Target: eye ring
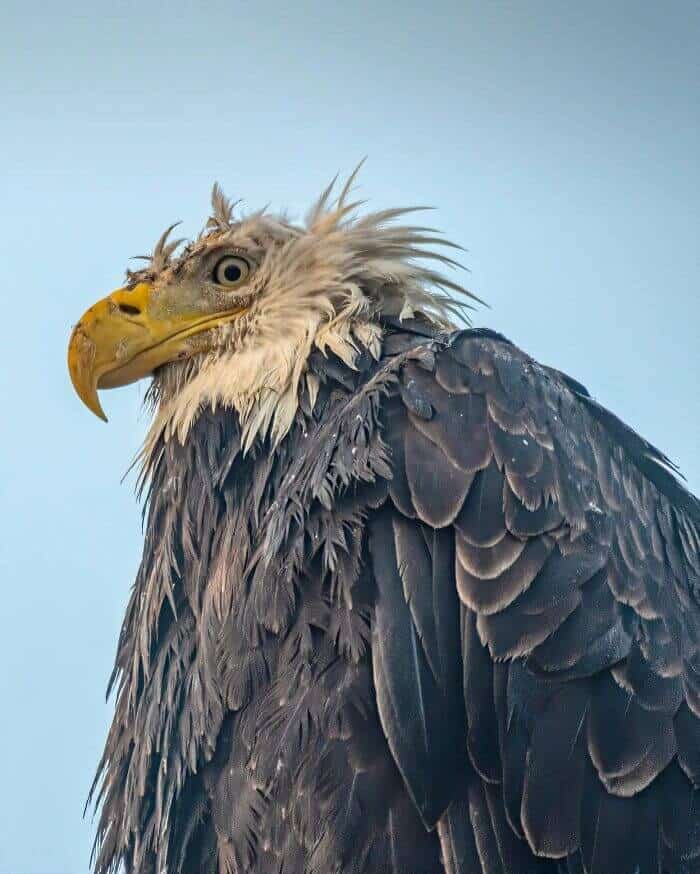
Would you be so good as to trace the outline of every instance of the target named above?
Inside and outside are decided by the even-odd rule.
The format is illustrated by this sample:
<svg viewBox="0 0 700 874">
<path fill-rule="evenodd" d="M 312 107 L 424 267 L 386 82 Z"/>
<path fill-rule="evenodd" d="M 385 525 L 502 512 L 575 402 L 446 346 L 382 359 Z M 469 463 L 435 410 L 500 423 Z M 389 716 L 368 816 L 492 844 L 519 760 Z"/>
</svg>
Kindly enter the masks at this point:
<svg viewBox="0 0 700 874">
<path fill-rule="evenodd" d="M 240 256 L 226 255 L 216 262 L 212 272 L 212 278 L 215 283 L 229 289 L 238 287 L 248 278 L 251 268 L 247 260 Z"/>
</svg>

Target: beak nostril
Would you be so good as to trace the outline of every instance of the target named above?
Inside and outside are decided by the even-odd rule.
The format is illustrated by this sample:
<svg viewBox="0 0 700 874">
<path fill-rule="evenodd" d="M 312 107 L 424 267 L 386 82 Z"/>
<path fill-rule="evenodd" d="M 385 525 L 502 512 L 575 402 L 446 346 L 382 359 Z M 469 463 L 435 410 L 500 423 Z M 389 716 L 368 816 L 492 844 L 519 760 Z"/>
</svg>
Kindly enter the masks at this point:
<svg viewBox="0 0 700 874">
<path fill-rule="evenodd" d="M 141 311 L 138 307 L 128 304 L 118 303 L 118 309 L 123 313 L 129 315 L 140 315 Z"/>
</svg>

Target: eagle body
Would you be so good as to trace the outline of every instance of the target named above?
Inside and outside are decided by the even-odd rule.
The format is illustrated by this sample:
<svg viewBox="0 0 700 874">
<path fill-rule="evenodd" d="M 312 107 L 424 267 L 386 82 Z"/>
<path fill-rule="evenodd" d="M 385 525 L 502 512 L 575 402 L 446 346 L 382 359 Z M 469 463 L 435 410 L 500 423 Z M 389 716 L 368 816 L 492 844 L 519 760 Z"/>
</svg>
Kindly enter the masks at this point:
<svg viewBox="0 0 700 874">
<path fill-rule="evenodd" d="M 426 312 L 414 288 L 411 307 L 352 308 L 352 330 L 337 325 L 338 303 L 318 321 L 314 342 L 271 371 L 279 377 L 271 402 L 259 381 L 250 403 L 228 385 L 236 366 L 246 386 L 257 376 L 246 331 L 225 327 L 225 354 L 197 345 L 183 362 L 172 357 L 155 372 L 157 415 L 145 449 L 146 528 L 143 558 L 122 627 L 114 674 L 116 711 L 94 787 L 100 808 L 95 860 L 96 874 L 125 870 L 129 874 L 342 874 L 687 874 L 700 871 L 700 504 L 679 483 L 664 456 L 601 406 L 574 380 L 538 363 L 498 334 L 484 330 L 455 330 Z M 402 242 L 386 242 L 380 259 L 363 235 L 361 287 L 371 301 L 376 277 L 396 285 Z M 161 280 L 138 275 L 126 296 L 114 295 L 112 313 L 130 299 L 130 321 Z M 87 312 L 70 346 L 76 356 L 100 335 L 107 308 Z M 339 221 L 316 213 L 312 227 L 326 246 Z M 74 357 L 71 371 L 81 396 L 94 407 L 96 378 L 91 393 Z M 316 266 L 291 245 L 286 262 Z M 166 274 L 169 286 L 187 273 L 187 263 Z M 281 347 L 296 329 L 292 320 L 277 335 Z"/>
</svg>

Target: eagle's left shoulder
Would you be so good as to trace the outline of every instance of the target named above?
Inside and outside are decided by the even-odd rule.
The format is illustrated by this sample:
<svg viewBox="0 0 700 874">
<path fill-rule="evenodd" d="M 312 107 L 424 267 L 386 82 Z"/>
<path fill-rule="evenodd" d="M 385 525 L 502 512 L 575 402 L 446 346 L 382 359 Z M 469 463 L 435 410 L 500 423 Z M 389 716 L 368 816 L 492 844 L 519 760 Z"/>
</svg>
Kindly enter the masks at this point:
<svg viewBox="0 0 700 874">
<path fill-rule="evenodd" d="M 464 853 L 466 847 L 446 846 L 460 830 L 450 819 L 463 803 L 471 810 L 480 796 L 495 840 L 525 841 L 538 856 L 581 859 L 585 871 L 678 870 L 674 864 L 700 850 L 692 809 L 699 803 L 700 760 L 700 504 L 679 482 L 667 458 L 595 401 L 578 382 L 535 361 L 499 334 L 470 329 L 444 337 L 411 326 L 389 338 L 396 350 L 424 344 L 431 354 L 403 362 L 398 393 L 385 404 L 382 436 L 389 448 L 392 467 L 388 502 L 369 519 L 370 549 L 377 588 L 373 641 L 375 683 L 382 722 L 396 761 L 427 826 L 439 825 L 445 855 Z M 494 791 L 503 816 L 493 812 Z M 460 761 L 462 738 L 469 755 Z"/>
</svg>

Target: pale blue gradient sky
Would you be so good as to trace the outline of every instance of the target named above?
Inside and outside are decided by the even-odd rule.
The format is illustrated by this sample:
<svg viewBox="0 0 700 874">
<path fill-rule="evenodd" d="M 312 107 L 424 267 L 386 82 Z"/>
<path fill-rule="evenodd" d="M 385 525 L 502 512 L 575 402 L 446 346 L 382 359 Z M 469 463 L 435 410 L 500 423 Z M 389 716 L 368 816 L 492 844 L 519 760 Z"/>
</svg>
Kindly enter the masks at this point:
<svg viewBox="0 0 700 874">
<path fill-rule="evenodd" d="M 247 3 L 51 2 L 48 6 L 6 1 L 0 29 L 0 234 L 3 305 L 0 455 L 2 630 L 0 637 L 0 748 L 3 752 L 0 809 L 0 874 L 72 874 L 86 870 L 92 829 L 80 816 L 111 709 L 102 702 L 120 621 L 140 552 L 140 516 L 130 483 L 119 485 L 147 424 L 139 409 L 142 387 L 132 387 L 103 396 L 109 427 L 92 418 L 73 395 L 63 361 L 70 326 L 92 301 L 119 284 L 128 256 L 147 250 L 165 225 L 181 217 L 189 234 L 200 228 L 213 178 L 252 207 L 270 201 L 299 214 L 336 170 L 347 171 L 368 153 L 360 190 L 377 206 L 427 202 L 439 208 L 431 220 L 468 249 L 469 286 L 492 304 L 475 321 L 500 330 L 534 355 L 583 381 L 596 397 L 679 462 L 696 491 L 700 490 L 698 365 L 700 197 L 700 3 L 647 3 L 467 2 Z"/>
</svg>

